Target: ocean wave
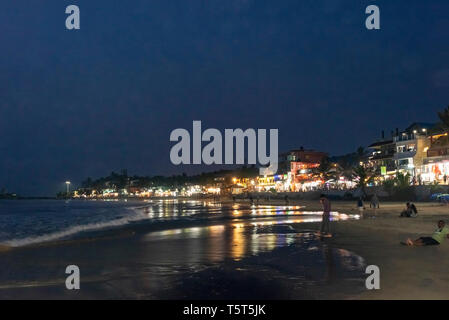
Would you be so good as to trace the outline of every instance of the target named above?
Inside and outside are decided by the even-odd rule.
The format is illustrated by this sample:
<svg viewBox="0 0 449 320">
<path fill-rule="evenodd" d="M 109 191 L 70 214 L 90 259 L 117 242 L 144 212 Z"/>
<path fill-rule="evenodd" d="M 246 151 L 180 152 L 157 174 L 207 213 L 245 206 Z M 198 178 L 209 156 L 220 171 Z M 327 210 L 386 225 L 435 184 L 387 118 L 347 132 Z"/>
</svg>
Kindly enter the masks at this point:
<svg viewBox="0 0 449 320">
<path fill-rule="evenodd" d="M 117 227 L 122 226 L 130 223 L 148 219 L 148 216 L 135 210 L 132 208 L 127 208 L 134 212 L 134 214 L 117 219 L 106 221 L 73 226 L 61 231 L 46 234 L 37 236 L 33 236 L 22 238 L 13 239 L 2 242 L 0 245 L 12 247 L 21 247 L 29 245 L 52 241 L 57 240 L 78 234 L 82 232 L 90 231 L 94 231 L 103 229 Z"/>
</svg>

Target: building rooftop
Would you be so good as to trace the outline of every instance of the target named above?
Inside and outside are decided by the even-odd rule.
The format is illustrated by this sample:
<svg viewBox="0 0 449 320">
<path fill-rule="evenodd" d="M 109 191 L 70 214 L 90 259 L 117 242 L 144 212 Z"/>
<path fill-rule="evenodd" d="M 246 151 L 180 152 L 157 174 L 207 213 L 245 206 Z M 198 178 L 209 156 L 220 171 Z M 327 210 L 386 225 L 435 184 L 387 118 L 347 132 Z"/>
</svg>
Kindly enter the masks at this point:
<svg viewBox="0 0 449 320">
<path fill-rule="evenodd" d="M 367 147 L 370 148 L 374 148 L 379 147 L 385 145 L 392 144 L 393 142 L 393 140 L 382 140 L 384 141 L 379 141 L 372 144 Z"/>
</svg>

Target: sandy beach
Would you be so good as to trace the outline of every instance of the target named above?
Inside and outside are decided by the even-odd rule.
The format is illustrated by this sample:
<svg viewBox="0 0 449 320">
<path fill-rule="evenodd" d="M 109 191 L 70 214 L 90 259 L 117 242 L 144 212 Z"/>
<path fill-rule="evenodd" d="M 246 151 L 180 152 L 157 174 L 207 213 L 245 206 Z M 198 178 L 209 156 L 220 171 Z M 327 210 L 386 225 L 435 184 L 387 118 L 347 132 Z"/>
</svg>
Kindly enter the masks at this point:
<svg viewBox="0 0 449 320">
<path fill-rule="evenodd" d="M 331 240 L 334 244 L 345 248 L 363 256 L 367 264 L 373 264 L 379 266 L 381 273 L 381 290 L 367 290 L 350 298 L 361 299 L 449 299 L 449 277 L 447 273 L 449 266 L 449 239 L 439 246 L 423 247 L 409 247 L 400 245 L 399 242 L 409 237 L 415 239 L 421 236 L 430 236 L 435 229 L 437 221 L 441 219 L 449 223 L 449 206 L 432 203 L 415 203 L 420 213 L 416 218 L 400 218 L 399 213 L 405 206 L 401 203 L 383 203 L 374 215 L 374 210 L 367 209 L 365 213 L 366 218 L 358 221 L 347 221 L 334 224 L 335 238 Z M 351 209 L 352 204 L 335 203 L 334 208 L 347 212 L 356 208 Z"/>
<path fill-rule="evenodd" d="M 449 206 L 436 203 L 415 203 L 419 211 L 418 217 L 412 218 L 400 218 L 399 214 L 405 207 L 405 203 L 389 202 L 382 203 L 379 209 L 370 209 L 367 202 L 364 213 L 365 219 L 333 222 L 332 226 L 333 238 L 324 241 L 332 246 L 349 250 L 364 258 L 367 265 L 376 265 L 380 268 L 381 276 L 381 290 L 362 290 L 358 293 L 348 295 L 347 292 L 329 291 L 327 296 L 318 296 L 323 299 L 449 299 L 449 277 L 447 273 L 449 269 L 449 239 L 439 246 L 421 247 L 407 247 L 399 243 L 409 237 L 415 239 L 421 236 L 430 236 L 435 229 L 437 221 L 441 219 L 449 223 Z M 346 213 L 359 214 L 355 202 L 333 201 L 332 210 Z M 290 203 L 303 205 L 309 210 L 320 210 L 320 204 L 316 201 L 301 201 Z M 305 228 L 318 229 L 320 224 L 312 223 L 307 226 L 303 224 L 293 224 L 296 230 L 301 231 Z M 278 201 L 279 205 L 285 202 Z"/>
<path fill-rule="evenodd" d="M 316 220 L 286 223 L 264 226 L 255 234 L 251 221 L 226 219 L 219 224 L 214 220 L 190 220 L 181 224 L 173 222 L 168 230 L 156 225 L 144 225 L 103 231 L 100 236 L 95 233 L 75 239 L 56 241 L 17 248 L 0 247 L 3 266 L 0 276 L 0 299 L 249 299 L 449 299 L 449 277 L 447 273 L 449 266 L 449 240 L 439 246 L 414 248 L 400 245 L 401 240 L 432 234 L 439 219 L 449 221 L 449 207 L 434 203 L 416 203 L 419 213 L 417 218 L 398 218 L 404 203 L 381 203 L 380 210 L 367 209 L 363 220 L 343 220 L 331 223 L 333 238 L 320 240 L 313 234 L 320 226 Z M 70 291 L 65 288 L 65 267 L 70 264 L 79 265 L 82 275 L 82 290 Z M 381 290 L 366 290 L 364 269 L 368 265 L 378 265 L 381 273 Z M 354 202 L 334 201 L 331 210 L 350 215 L 358 213 Z M 319 201 L 299 201 L 288 204 L 309 211 L 320 211 Z M 269 205 L 282 207 L 283 201 L 273 202 Z M 238 205 L 247 206 L 247 202 L 240 200 Z M 262 200 L 256 208 L 265 208 Z M 268 216 L 259 221 L 272 218 Z"/>
</svg>

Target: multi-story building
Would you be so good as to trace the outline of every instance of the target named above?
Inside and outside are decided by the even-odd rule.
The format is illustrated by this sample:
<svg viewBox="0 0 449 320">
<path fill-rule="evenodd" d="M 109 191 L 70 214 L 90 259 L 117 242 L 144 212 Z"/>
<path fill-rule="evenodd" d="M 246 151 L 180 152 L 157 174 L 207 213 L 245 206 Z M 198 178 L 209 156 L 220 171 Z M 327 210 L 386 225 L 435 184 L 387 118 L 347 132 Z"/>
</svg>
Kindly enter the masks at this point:
<svg viewBox="0 0 449 320">
<path fill-rule="evenodd" d="M 421 166 L 417 168 L 417 173 L 418 179 L 424 183 L 434 183 L 436 182 L 446 184 L 449 182 L 449 140 L 448 133 L 443 130 L 433 130 L 433 132 L 428 136 L 429 144 L 423 151 L 425 151 L 426 155 Z"/>
<path fill-rule="evenodd" d="M 328 157 L 328 153 L 311 150 L 307 150 L 302 147 L 300 149 L 292 150 L 288 152 L 281 154 L 279 158 L 279 172 L 284 175 L 283 181 L 285 181 L 284 185 L 288 185 L 288 189 L 291 191 L 299 191 L 309 187 L 313 187 L 316 185 L 322 184 L 322 181 L 313 181 L 313 170 L 319 167 L 321 162 Z"/>
<path fill-rule="evenodd" d="M 396 168 L 398 172 L 407 173 L 413 177 L 417 177 L 417 168 L 420 168 L 423 164 L 424 159 L 427 157 L 427 150 L 430 146 L 431 140 L 428 133 L 434 126 L 434 124 L 420 123 L 414 123 L 402 132 L 397 134 L 393 139 L 395 146 L 395 153 L 393 157 L 395 162 Z"/>
<path fill-rule="evenodd" d="M 278 172 L 282 173 L 286 173 L 291 172 L 296 174 L 298 170 L 304 170 L 308 164 L 320 164 L 322 160 L 328 156 L 328 153 L 311 150 L 307 150 L 302 147 L 300 149 L 296 149 L 279 155 L 279 161 Z"/>
<path fill-rule="evenodd" d="M 393 138 L 389 139 L 385 139 L 384 133 L 382 131 L 382 139 L 368 146 L 368 149 L 371 150 L 371 154 L 368 158 L 366 165 L 373 168 L 378 174 L 382 174 L 384 176 L 390 175 L 396 172 L 396 164 L 394 158 L 396 147 Z"/>
<path fill-rule="evenodd" d="M 386 178 L 394 175 L 398 172 L 407 173 L 412 177 L 417 178 L 418 170 L 423 165 L 427 155 L 427 150 L 430 146 L 431 140 L 429 133 L 435 125 L 428 123 L 414 123 L 401 132 L 396 127 L 396 131 L 391 133 L 391 139 L 386 139 L 382 131 L 382 139 L 372 144 L 368 148 L 372 150 L 368 161 L 368 165 L 374 168 L 376 172 Z"/>
</svg>

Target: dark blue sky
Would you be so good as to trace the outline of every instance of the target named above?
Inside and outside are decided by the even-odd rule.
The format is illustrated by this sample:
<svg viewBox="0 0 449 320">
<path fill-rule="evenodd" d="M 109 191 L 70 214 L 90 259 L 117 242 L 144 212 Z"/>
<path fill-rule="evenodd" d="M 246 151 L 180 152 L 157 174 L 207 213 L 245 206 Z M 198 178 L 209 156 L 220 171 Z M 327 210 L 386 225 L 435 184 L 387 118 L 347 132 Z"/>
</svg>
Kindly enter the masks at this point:
<svg viewBox="0 0 449 320">
<path fill-rule="evenodd" d="M 0 3 L 0 186 L 24 195 L 52 195 L 63 188 L 67 178 L 77 183 L 88 176 L 97 177 L 126 167 L 131 174 L 167 174 L 196 171 L 201 168 L 174 167 L 169 160 L 169 134 L 175 127 L 191 128 L 193 120 L 203 120 L 203 127 L 228 128 L 279 128 L 280 150 L 302 146 L 339 154 L 353 151 L 360 145 L 367 145 L 380 136 L 381 129 L 404 128 L 413 121 L 436 122 L 436 112 L 449 104 L 449 1 L 401 1 L 295 0 L 131 0 L 127 1 L 71 0 L 15 0 Z M 365 27 L 365 7 L 376 3 L 381 9 L 381 31 L 368 31 Z M 77 4 L 81 11 L 81 31 L 65 30 L 65 6 Z"/>
</svg>

